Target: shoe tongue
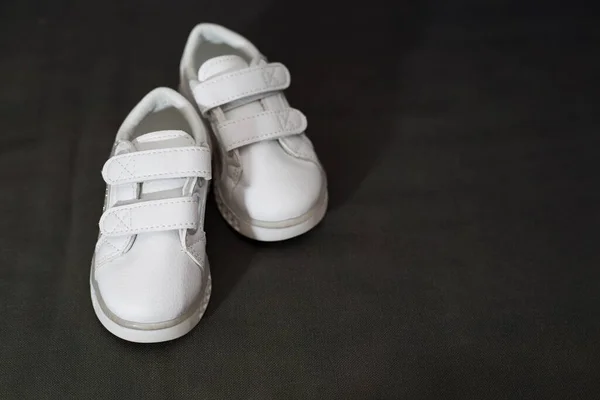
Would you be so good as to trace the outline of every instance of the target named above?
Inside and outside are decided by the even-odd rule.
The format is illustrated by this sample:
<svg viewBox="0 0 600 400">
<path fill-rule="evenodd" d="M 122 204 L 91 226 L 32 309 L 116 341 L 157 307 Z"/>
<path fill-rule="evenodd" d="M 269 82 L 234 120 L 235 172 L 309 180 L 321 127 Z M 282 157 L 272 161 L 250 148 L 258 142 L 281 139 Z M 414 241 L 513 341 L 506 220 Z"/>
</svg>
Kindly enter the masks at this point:
<svg viewBox="0 0 600 400">
<path fill-rule="evenodd" d="M 193 146 L 195 142 L 191 136 L 185 132 L 180 130 L 163 130 L 145 134 L 137 137 L 132 142 L 137 151 L 182 147 Z"/>
<path fill-rule="evenodd" d="M 210 59 L 201 65 L 198 72 L 198 80 L 205 81 L 223 74 L 247 68 L 249 65 L 244 59 L 236 55 L 226 55 Z M 229 103 L 221 107 L 224 114 L 227 119 L 234 119 L 252 116 L 265 110 L 259 100 L 245 99 L 241 99 L 237 101 Z"/>
<path fill-rule="evenodd" d="M 205 81 L 218 75 L 243 69 L 248 67 L 248 63 L 242 58 L 236 55 L 227 55 L 223 56 L 215 57 L 208 60 L 202 64 L 198 71 L 198 79 L 201 81 Z"/>
<path fill-rule="evenodd" d="M 136 151 L 141 151 L 181 147 L 193 146 L 195 143 L 194 139 L 184 131 L 174 130 L 163 130 L 142 135 L 138 137 L 131 142 Z M 179 197 L 183 194 L 182 190 L 186 180 L 185 178 L 166 179 L 146 181 L 141 185 L 140 192 L 140 198 L 150 200 L 166 198 Z"/>
</svg>

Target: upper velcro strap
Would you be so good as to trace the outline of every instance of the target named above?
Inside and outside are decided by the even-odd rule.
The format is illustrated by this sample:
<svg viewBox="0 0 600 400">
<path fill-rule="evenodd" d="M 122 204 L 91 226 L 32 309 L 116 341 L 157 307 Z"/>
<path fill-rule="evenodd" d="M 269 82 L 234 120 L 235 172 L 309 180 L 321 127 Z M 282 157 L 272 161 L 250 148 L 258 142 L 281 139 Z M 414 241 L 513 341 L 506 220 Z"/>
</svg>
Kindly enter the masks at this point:
<svg viewBox="0 0 600 400">
<path fill-rule="evenodd" d="M 217 133 L 224 147 L 229 151 L 250 144 L 266 140 L 270 140 L 292 135 L 303 133 L 307 127 L 307 118 L 299 111 L 292 108 L 288 108 L 283 110 L 261 112 L 250 117 L 246 117 L 227 121 L 217 125 Z"/>
<path fill-rule="evenodd" d="M 198 199 L 190 197 L 183 197 L 174 199 L 147 201 L 126 205 L 113 207 L 105 211 L 100 220 L 99 225 L 101 233 L 106 236 L 125 236 L 148 232 L 185 229 L 196 229 L 199 221 L 198 208 L 199 204 Z"/>
<path fill-rule="evenodd" d="M 195 99 L 199 108 L 203 115 L 212 108 L 220 106 L 230 102 L 254 95 L 286 89 L 290 84 L 290 74 L 286 67 L 280 63 L 271 63 L 266 65 L 251 67 L 217 76 L 199 84 L 193 90 Z"/>
<path fill-rule="evenodd" d="M 203 147 L 180 147 L 134 152 L 111 157 L 105 164 L 102 171 L 104 180 L 111 185 L 140 182 L 159 179 L 195 177 L 211 178 L 211 162 L 210 149 Z"/>
</svg>

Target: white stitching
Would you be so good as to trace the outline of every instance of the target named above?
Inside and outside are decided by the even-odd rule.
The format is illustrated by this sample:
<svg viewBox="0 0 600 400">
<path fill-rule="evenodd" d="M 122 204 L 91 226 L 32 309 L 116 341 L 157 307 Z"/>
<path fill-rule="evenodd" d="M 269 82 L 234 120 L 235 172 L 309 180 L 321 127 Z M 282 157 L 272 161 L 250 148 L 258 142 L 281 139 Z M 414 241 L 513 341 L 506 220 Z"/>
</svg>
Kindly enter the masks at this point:
<svg viewBox="0 0 600 400">
<path fill-rule="evenodd" d="M 121 159 L 115 158 L 115 161 L 121 168 L 120 172 L 119 170 L 119 175 L 117 179 L 121 179 L 122 176 L 124 172 L 126 172 L 133 176 L 133 173 L 128 169 L 129 165 L 133 160 L 132 158 L 125 159 L 127 160 L 124 165 L 121 161 Z M 135 167 L 135 166 L 136 165 L 132 166 Z"/>
<path fill-rule="evenodd" d="M 271 87 L 254 89 L 249 91 L 238 93 L 234 95 L 209 103 L 205 105 L 199 105 L 206 110 L 212 108 L 219 104 L 224 104 L 232 101 L 236 99 L 241 98 L 260 93 L 265 93 L 280 90 L 285 88 L 285 85 L 275 86 Z"/>
<path fill-rule="evenodd" d="M 299 133 L 292 133 L 292 131 L 284 130 L 281 130 L 271 133 L 254 136 L 249 138 L 237 141 L 230 144 L 227 148 L 232 149 L 232 147 L 239 146 L 237 145 L 243 144 L 250 143 L 258 139 L 263 139 L 271 136 L 275 136 L 285 132 L 285 133 L 289 133 L 290 135 L 297 134 L 301 134 Z"/>
<path fill-rule="evenodd" d="M 137 208 L 152 207 L 164 205 L 176 204 L 197 203 L 197 201 L 193 199 L 176 199 L 172 200 L 168 200 L 155 202 L 154 201 L 149 201 L 144 203 L 131 205 L 118 206 L 112 209 L 113 210 L 108 210 L 109 214 L 112 211 L 116 212 L 120 211 L 136 209 Z"/>
<path fill-rule="evenodd" d="M 180 133 L 165 133 L 163 134 L 153 135 L 152 138 L 154 140 L 166 139 L 179 138 L 179 137 L 184 138 Z"/>
<path fill-rule="evenodd" d="M 96 247 L 95 251 L 97 252 L 102 245 L 102 244 L 106 244 L 115 250 L 110 253 L 96 259 L 96 269 L 102 265 L 118 254 L 123 250 L 119 248 L 112 243 L 106 235 L 102 235 Z"/>
<path fill-rule="evenodd" d="M 175 148 L 163 149 L 151 150 L 139 151 L 115 156 L 108 160 L 108 162 L 115 161 L 122 159 L 133 158 L 142 158 L 148 156 L 159 154 L 176 152 L 205 152 L 210 154 L 211 150 L 205 147 L 183 147 L 181 148 Z"/>
<path fill-rule="evenodd" d="M 113 234 L 117 233 L 124 234 L 131 232 L 143 231 L 158 228 L 165 228 L 173 226 L 177 226 L 180 224 L 164 225 L 155 225 L 145 228 L 138 228 L 132 229 L 132 210 L 142 208 L 150 208 L 165 205 L 196 203 L 198 202 L 194 199 L 177 199 L 173 200 L 162 201 L 154 203 L 122 206 L 118 206 L 107 211 L 102 224 L 101 231 L 107 234 Z M 110 221 L 110 217 L 116 218 L 119 222 L 116 226 L 111 229 L 106 229 L 107 219 Z M 123 218 L 128 217 L 129 221 L 129 224 L 122 220 L 118 213 L 123 213 Z M 181 223 L 185 226 L 194 227 L 196 223 Z M 124 228 L 124 230 L 121 229 L 121 224 Z"/>
<path fill-rule="evenodd" d="M 238 56 L 232 55 L 230 56 L 224 56 L 220 59 L 216 60 L 216 62 L 213 58 L 203 65 L 206 69 L 202 74 L 203 76 L 212 75 L 206 72 L 212 72 L 212 69 L 216 66 L 221 64 L 225 62 L 234 60 L 238 58 Z"/>
<path fill-rule="evenodd" d="M 125 229 L 131 229 L 131 217 L 129 214 L 129 224 L 128 224 L 122 219 L 127 217 L 127 212 L 125 212 L 129 210 L 124 210 L 120 211 L 124 214 L 122 217 L 118 215 L 119 213 L 120 212 L 116 212 L 113 216 L 118 219 L 120 223 L 120 224 L 116 226 L 119 227 L 121 226 L 121 223 Z M 118 228 L 114 228 L 113 230 L 117 229 Z"/>
<path fill-rule="evenodd" d="M 140 232 L 153 230 L 159 228 L 164 229 L 162 228 L 181 227 L 192 228 L 196 226 L 195 222 L 191 223 L 182 223 L 172 224 L 154 225 L 142 228 L 138 228 L 132 229 L 132 228 L 122 231 L 111 231 L 110 234 L 112 234 L 117 233 L 126 235 L 127 234 L 135 232 Z"/>
<path fill-rule="evenodd" d="M 160 176 L 169 177 L 181 177 L 196 176 L 194 175 L 186 175 L 189 174 L 199 174 L 198 177 L 207 177 L 211 176 L 211 171 L 207 170 L 179 170 L 181 171 L 169 172 L 157 173 L 153 174 L 135 175 L 128 177 L 117 179 L 110 179 L 110 184 L 115 184 L 119 182 L 129 182 L 129 179 L 133 178 L 134 179 L 139 179 L 151 177 L 156 177 Z"/>
<path fill-rule="evenodd" d="M 210 156 L 210 149 L 203 147 L 198 147 L 196 148 L 179 148 L 165 149 L 142 151 L 113 157 L 107 162 L 109 163 L 105 180 L 110 184 L 115 184 L 122 181 L 127 181 L 132 178 L 142 178 L 156 176 L 160 176 L 164 173 L 150 174 L 142 175 L 138 176 L 127 168 L 132 161 L 134 164 L 132 169 L 135 171 L 135 160 L 138 159 L 140 160 L 157 155 L 172 153 L 191 152 L 195 152 L 208 153 Z M 110 176 L 114 174 L 109 173 L 110 165 L 113 162 L 117 163 L 122 169 L 115 179 Z M 168 172 L 165 174 L 170 174 L 194 172 L 210 175 L 210 170 L 189 170 L 191 171 L 173 172 Z M 130 176 L 123 178 L 123 170 L 127 171 Z M 125 165 L 121 161 L 126 160 Z"/>
<path fill-rule="evenodd" d="M 294 124 L 294 126 L 292 127 L 281 129 L 276 131 L 254 136 L 233 142 L 226 146 L 228 151 L 234 148 L 244 144 L 251 143 L 259 139 L 263 140 L 267 138 L 279 135 L 283 133 L 288 133 L 291 135 L 301 134 L 305 128 L 303 128 L 300 132 L 296 132 L 299 126 L 305 125 L 302 118 L 300 118 L 299 125 Z M 252 117 L 247 117 L 243 119 L 230 121 L 217 126 L 218 129 L 231 125 L 237 122 L 241 122 L 245 120 L 253 118 L 256 118 L 260 115 L 256 115 Z M 280 114 L 277 112 L 268 112 L 275 116 Z M 281 122 L 278 118 L 278 122 L 282 123 Z"/>
<path fill-rule="evenodd" d="M 236 72 L 224 75 L 219 77 L 202 83 L 195 88 L 194 92 L 203 91 L 209 86 L 224 80 L 236 77 L 245 74 L 251 74 L 258 71 L 261 71 L 261 76 L 264 80 L 262 73 L 265 69 L 270 68 L 274 69 L 273 77 L 275 76 L 277 70 L 283 70 L 284 76 L 283 82 L 281 84 L 273 85 L 267 83 L 262 87 L 243 92 L 224 98 L 220 98 L 215 101 L 204 104 L 197 103 L 203 112 L 220 104 L 226 103 L 236 99 L 245 97 L 259 93 L 279 90 L 287 88 L 290 83 L 289 72 L 283 64 L 277 63 L 273 63 L 266 66 L 254 67 L 249 68 Z"/>
<path fill-rule="evenodd" d="M 246 74 L 249 74 L 269 68 L 269 67 L 277 69 L 281 68 L 282 69 L 287 69 L 283 64 L 279 63 L 272 63 L 265 66 L 250 67 L 239 71 L 223 75 L 203 83 L 200 85 L 206 87 L 227 79 Z"/>
<path fill-rule="evenodd" d="M 230 120 L 218 125 L 217 128 L 222 128 L 249 120 L 253 119 L 257 119 L 264 116 L 275 116 L 287 112 L 293 115 L 298 115 L 299 112 L 295 109 L 289 108 L 285 110 L 275 111 L 267 111 L 258 113 L 254 115 L 238 119 Z"/>
</svg>

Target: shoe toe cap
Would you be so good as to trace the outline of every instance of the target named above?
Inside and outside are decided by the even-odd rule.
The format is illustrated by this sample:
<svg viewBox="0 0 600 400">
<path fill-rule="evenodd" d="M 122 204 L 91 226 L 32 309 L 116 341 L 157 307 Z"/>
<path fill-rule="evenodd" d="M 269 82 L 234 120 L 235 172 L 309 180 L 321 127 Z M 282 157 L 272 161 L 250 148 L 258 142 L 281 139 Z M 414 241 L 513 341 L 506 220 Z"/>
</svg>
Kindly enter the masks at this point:
<svg viewBox="0 0 600 400">
<path fill-rule="evenodd" d="M 150 243 L 135 244 L 130 252 L 99 268 L 96 273 L 96 279 L 102 300 L 111 313 L 121 319 L 129 322 L 146 324 L 167 322 L 176 319 L 185 313 L 197 299 L 201 291 L 202 271 L 185 252 L 174 246 L 165 246 L 164 241 L 154 240 Z M 137 241 L 149 241 L 139 235 Z"/>
<path fill-rule="evenodd" d="M 278 222 L 300 217 L 309 212 L 318 202 L 323 192 L 324 178 L 320 167 L 314 163 L 303 160 L 294 159 L 283 166 L 273 167 L 252 178 L 250 183 L 242 189 L 237 197 L 237 204 L 250 219 L 266 222 Z"/>
</svg>

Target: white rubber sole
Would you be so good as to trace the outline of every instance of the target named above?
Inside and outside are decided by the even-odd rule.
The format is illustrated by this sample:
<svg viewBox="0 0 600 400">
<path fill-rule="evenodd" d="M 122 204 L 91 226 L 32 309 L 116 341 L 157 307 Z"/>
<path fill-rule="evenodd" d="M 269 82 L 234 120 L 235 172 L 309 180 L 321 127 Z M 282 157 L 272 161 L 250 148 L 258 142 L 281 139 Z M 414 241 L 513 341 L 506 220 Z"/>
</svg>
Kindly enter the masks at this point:
<svg viewBox="0 0 600 400">
<path fill-rule="evenodd" d="M 212 186 L 215 194 L 215 199 L 219 210 L 222 216 L 232 228 L 242 235 L 251 239 L 266 242 L 282 241 L 302 235 L 315 227 L 324 217 L 327 211 L 328 199 L 327 190 L 324 191 L 319 201 L 310 211 L 299 217 L 289 220 L 277 222 L 249 221 L 239 218 L 227 205 L 223 200 L 216 184 Z"/>
<path fill-rule="evenodd" d="M 188 333 L 198 324 L 205 312 L 209 301 L 212 287 L 211 282 L 210 270 L 207 268 L 208 274 L 203 287 L 203 291 L 195 305 L 181 317 L 175 320 L 157 324 L 138 324 L 131 322 L 121 320 L 110 312 L 96 293 L 95 286 L 90 278 L 91 297 L 94 310 L 97 317 L 103 326 L 114 335 L 124 340 L 137 343 L 155 343 L 168 341 L 176 339 Z"/>
</svg>

